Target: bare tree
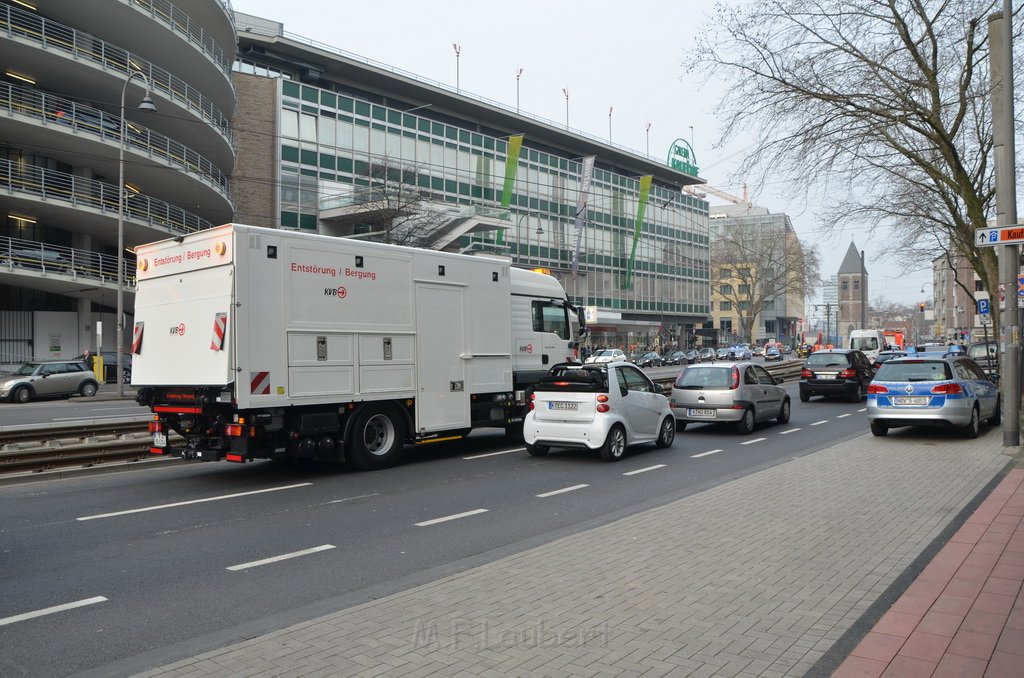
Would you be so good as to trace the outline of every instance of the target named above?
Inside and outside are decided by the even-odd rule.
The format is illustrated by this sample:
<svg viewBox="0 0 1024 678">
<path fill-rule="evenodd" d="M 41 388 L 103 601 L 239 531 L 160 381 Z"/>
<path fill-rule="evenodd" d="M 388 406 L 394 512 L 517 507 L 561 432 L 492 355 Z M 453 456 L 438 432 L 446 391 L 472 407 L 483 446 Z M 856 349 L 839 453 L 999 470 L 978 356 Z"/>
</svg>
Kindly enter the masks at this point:
<svg viewBox="0 0 1024 678">
<path fill-rule="evenodd" d="M 451 221 L 451 216 L 443 206 L 434 204 L 429 199 L 429 194 L 417 188 L 417 170 L 412 167 L 397 167 L 386 163 L 371 165 L 368 186 L 360 187 L 353 192 L 352 203 L 359 208 L 345 221 L 347 232 L 339 232 L 339 235 L 356 235 L 363 239 L 422 248 L 431 248 Z"/>
<path fill-rule="evenodd" d="M 794 189 L 808 193 L 823 188 L 832 210 L 826 217 L 830 229 L 848 222 L 898 228 L 905 262 L 929 261 L 948 248 L 968 258 L 989 292 L 997 289 L 997 265 L 993 248 L 973 248 L 974 229 L 985 227 L 994 207 L 994 194 L 986 16 L 1000 9 L 1000 0 L 763 0 L 736 8 L 720 1 L 710 29 L 698 41 L 689 68 L 726 76 L 731 86 L 717 108 L 725 125 L 723 141 L 761 130 L 740 171 L 786 176 Z"/>
<path fill-rule="evenodd" d="M 755 321 L 773 302 L 781 304 L 789 297 L 798 298 L 802 316 L 804 299 L 819 279 L 819 258 L 816 249 L 802 247 L 790 225 L 785 228 L 755 219 L 749 223 L 735 222 L 719 227 L 711 241 L 711 263 L 713 274 L 713 284 L 717 286 L 720 299 L 729 303 L 739 316 L 741 335 L 745 341 L 752 342 Z"/>
</svg>

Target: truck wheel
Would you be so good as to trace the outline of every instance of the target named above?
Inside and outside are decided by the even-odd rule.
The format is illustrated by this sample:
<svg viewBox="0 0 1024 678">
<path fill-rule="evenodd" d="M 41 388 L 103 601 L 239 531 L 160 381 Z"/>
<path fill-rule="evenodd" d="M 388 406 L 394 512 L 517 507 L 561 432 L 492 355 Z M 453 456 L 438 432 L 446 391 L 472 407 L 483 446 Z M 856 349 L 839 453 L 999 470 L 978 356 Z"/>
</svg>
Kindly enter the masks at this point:
<svg viewBox="0 0 1024 678">
<path fill-rule="evenodd" d="M 378 406 L 366 406 L 357 414 L 349 433 L 349 438 L 346 442 L 346 457 L 359 470 L 374 470 L 392 466 L 398 462 L 401 456 L 405 437 L 403 422 L 395 411 L 389 408 Z"/>
<path fill-rule="evenodd" d="M 526 443 L 525 447 L 527 451 L 531 456 L 538 457 L 546 456 L 549 452 L 549 446 L 540 444 L 534 445 Z"/>
<path fill-rule="evenodd" d="M 617 461 L 621 460 L 624 454 L 626 446 L 626 437 L 623 428 L 618 425 L 614 425 L 608 434 L 605 443 L 600 449 L 600 454 L 605 461 Z"/>
</svg>

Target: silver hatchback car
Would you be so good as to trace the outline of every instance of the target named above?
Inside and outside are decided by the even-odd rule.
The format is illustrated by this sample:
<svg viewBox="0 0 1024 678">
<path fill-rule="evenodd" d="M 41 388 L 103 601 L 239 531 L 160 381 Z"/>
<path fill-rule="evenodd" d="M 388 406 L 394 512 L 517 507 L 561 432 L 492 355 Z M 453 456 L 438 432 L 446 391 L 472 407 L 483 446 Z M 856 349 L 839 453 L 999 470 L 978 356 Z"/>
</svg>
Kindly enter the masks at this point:
<svg viewBox="0 0 1024 678">
<path fill-rule="evenodd" d="M 26 362 L 12 374 L 0 375 L 0 400 L 7 399 L 13 402 L 25 403 L 37 398 L 52 397 L 67 397 L 77 394 L 87 397 L 95 396 L 98 388 L 98 384 L 92 372 L 80 361 L 38 361 Z"/>
<path fill-rule="evenodd" d="M 790 399 L 784 388 L 778 385 L 784 382 L 783 377 L 774 377 L 759 364 L 745 361 L 734 363 L 723 363 L 692 365 L 683 370 L 674 382 L 671 392 L 670 405 L 676 419 L 678 430 L 682 431 L 690 422 L 715 423 L 729 422 L 734 424 L 738 432 L 746 434 L 752 431 L 756 422 L 774 419 L 783 424 L 789 422 L 791 409 Z"/>
</svg>

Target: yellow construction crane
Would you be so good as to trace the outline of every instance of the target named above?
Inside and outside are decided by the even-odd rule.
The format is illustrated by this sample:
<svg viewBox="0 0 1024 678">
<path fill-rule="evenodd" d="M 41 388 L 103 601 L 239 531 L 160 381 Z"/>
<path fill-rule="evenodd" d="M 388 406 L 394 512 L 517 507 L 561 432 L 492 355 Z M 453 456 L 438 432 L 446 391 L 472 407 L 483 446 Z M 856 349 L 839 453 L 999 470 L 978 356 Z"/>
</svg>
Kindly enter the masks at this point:
<svg viewBox="0 0 1024 678">
<path fill-rule="evenodd" d="M 743 194 L 742 198 L 736 196 L 706 184 L 697 187 L 693 186 L 684 186 L 683 190 L 690 194 L 703 199 L 707 197 L 707 194 L 711 194 L 738 205 L 745 205 L 749 208 L 753 206 L 750 200 L 747 185 L 743 184 Z"/>
</svg>

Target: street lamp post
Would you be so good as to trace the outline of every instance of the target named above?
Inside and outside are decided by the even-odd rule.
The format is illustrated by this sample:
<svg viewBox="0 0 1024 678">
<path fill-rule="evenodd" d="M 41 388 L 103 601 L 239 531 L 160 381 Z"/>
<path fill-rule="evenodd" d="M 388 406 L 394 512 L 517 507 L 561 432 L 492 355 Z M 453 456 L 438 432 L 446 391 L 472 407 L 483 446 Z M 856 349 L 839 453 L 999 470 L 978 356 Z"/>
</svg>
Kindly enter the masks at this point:
<svg viewBox="0 0 1024 678">
<path fill-rule="evenodd" d="M 519 114 L 520 110 L 520 78 L 524 70 L 522 67 L 518 67 L 516 73 L 516 113 Z"/>
<path fill-rule="evenodd" d="M 610 105 L 608 115 L 608 130 L 609 128 L 608 141 L 610 145 L 612 141 L 612 117 L 613 107 Z"/>
<path fill-rule="evenodd" d="M 456 85 L 457 93 L 460 93 L 460 74 L 459 70 L 460 66 L 460 58 L 461 46 L 457 43 L 452 43 L 456 58 Z"/>
<path fill-rule="evenodd" d="M 520 242 L 520 229 L 523 219 L 529 216 L 530 212 L 524 212 L 517 218 L 516 235 L 516 251 L 515 262 L 518 263 L 520 258 L 518 250 Z M 535 232 L 538 238 L 544 233 L 543 229 L 539 223 Z M 526 255 L 529 256 L 529 231 L 527 231 L 527 248 Z"/>
<path fill-rule="evenodd" d="M 118 240 L 117 253 L 117 304 L 116 371 L 117 393 L 120 398 L 124 396 L 123 379 L 124 298 L 124 205 L 125 199 L 124 180 L 124 157 L 127 126 L 125 115 L 125 102 L 127 85 L 137 76 L 145 82 L 146 92 L 138 107 L 140 111 L 155 112 L 156 108 L 149 95 L 150 84 L 145 74 L 137 70 L 129 70 L 128 76 L 123 84 L 120 102 L 120 135 L 118 169 L 118 210 L 117 233 Z"/>
<path fill-rule="evenodd" d="M 566 105 L 566 129 L 569 130 L 569 93 L 567 88 L 563 88 L 562 90 L 565 97 Z"/>
<path fill-rule="evenodd" d="M 650 158 L 649 135 L 651 127 L 651 123 L 647 122 L 645 127 L 646 137 L 646 155 Z"/>
</svg>

